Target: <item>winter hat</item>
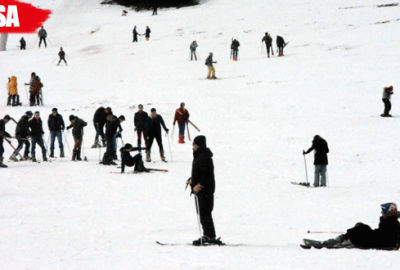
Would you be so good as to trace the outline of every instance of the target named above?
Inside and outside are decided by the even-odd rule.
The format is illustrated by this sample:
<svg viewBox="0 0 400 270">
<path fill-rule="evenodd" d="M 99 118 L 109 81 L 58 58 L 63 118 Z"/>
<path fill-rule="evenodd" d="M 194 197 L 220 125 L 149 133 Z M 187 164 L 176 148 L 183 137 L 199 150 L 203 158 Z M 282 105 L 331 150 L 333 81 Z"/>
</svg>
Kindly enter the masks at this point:
<svg viewBox="0 0 400 270">
<path fill-rule="evenodd" d="M 61 46 L 60 48 L 61 52 L 63 49 Z"/>
<path fill-rule="evenodd" d="M 210 53 L 211 57 L 213 54 L 211 51 Z"/>
<path fill-rule="evenodd" d="M 393 90 L 393 86 L 390 86 L 389 89 L 392 90 Z"/>
<path fill-rule="evenodd" d="M 125 119 L 124 115 L 122 115 L 118 117 L 120 119 L 124 121 L 125 121 Z"/>
<path fill-rule="evenodd" d="M 201 135 L 199 136 L 197 136 L 194 140 L 194 144 L 195 144 L 201 148 L 207 148 L 206 139 L 206 137 Z"/>
<path fill-rule="evenodd" d="M 398 206 L 394 203 L 386 203 L 381 205 L 382 212 L 382 216 L 387 217 L 392 216 L 396 216 L 398 212 L 397 207 Z"/>
<path fill-rule="evenodd" d="M 73 121 L 76 117 L 74 115 L 70 115 L 69 118 L 70 121 Z"/>
<path fill-rule="evenodd" d="M 109 111 L 110 112 L 113 110 L 109 107 L 108 106 L 105 110 Z"/>
<path fill-rule="evenodd" d="M 123 148 L 127 149 L 131 149 L 132 147 L 132 145 L 128 143 L 124 145 L 126 146 Z"/>
<path fill-rule="evenodd" d="M 57 108 L 53 108 L 52 111 L 53 112 L 58 112 L 58 109 Z"/>
<path fill-rule="evenodd" d="M 152 107 L 151 112 L 156 112 L 156 110 L 157 109 L 153 108 Z"/>
<path fill-rule="evenodd" d="M 33 115 L 32 111 L 28 111 L 24 113 L 26 114 L 25 115 L 30 117 L 34 116 Z"/>
<path fill-rule="evenodd" d="M 12 118 L 8 115 L 5 115 L 4 118 L 5 119 L 8 121 Z"/>
</svg>

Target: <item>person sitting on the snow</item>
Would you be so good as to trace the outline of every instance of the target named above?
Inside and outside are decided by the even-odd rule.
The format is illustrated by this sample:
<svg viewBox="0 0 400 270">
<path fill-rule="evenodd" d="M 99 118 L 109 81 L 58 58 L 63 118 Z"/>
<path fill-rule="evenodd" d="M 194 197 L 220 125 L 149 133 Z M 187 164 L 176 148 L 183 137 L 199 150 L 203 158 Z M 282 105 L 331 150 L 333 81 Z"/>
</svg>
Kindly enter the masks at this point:
<svg viewBox="0 0 400 270">
<path fill-rule="evenodd" d="M 399 238 L 400 236 L 400 224 L 398 220 L 400 216 L 395 203 L 387 203 L 381 205 L 382 215 L 377 229 L 373 230 L 367 225 L 362 223 L 358 223 L 352 228 L 347 230 L 347 234 L 343 234 L 336 238 L 327 240 L 323 242 L 323 246 L 328 247 L 334 247 L 340 245 L 346 241 L 350 241 L 356 248 L 365 249 L 394 250 L 398 250 L 400 242 Z"/>
<path fill-rule="evenodd" d="M 130 152 L 135 151 L 139 151 L 142 149 L 139 147 L 133 148 L 131 144 L 127 143 L 125 146 L 120 149 L 121 155 L 121 162 L 122 160 L 121 167 L 121 173 L 125 173 L 125 166 L 131 167 L 135 165 L 134 172 L 150 172 L 145 167 L 143 162 L 142 155 L 138 154 L 133 157 L 131 156 Z"/>
</svg>

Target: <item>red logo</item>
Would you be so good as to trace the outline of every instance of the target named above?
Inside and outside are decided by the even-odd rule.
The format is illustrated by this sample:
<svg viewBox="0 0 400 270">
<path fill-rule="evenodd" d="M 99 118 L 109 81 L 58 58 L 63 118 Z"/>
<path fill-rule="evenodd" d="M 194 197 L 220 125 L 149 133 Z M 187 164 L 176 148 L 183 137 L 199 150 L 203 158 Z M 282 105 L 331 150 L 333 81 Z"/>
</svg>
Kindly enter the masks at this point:
<svg viewBox="0 0 400 270">
<path fill-rule="evenodd" d="M 20 2 L 16 0 L 2 0 L 0 4 L 0 33 L 36 33 L 36 30 L 43 25 L 45 21 L 49 18 L 52 11 L 37 8 L 30 4 Z"/>
</svg>

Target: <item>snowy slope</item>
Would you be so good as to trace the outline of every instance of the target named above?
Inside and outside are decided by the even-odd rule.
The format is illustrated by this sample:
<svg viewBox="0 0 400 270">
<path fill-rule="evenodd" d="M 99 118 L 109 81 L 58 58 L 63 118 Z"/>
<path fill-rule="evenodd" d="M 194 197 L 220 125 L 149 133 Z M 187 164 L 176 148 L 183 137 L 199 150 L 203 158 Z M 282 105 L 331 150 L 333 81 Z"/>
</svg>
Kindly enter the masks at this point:
<svg viewBox="0 0 400 270">
<path fill-rule="evenodd" d="M 85 154 L 90 162 L 73 163 L 68 158 L 50 163 L 7 163 L 10 168 L 0 171 L 0 269 L 398 269 L 399 260 L 396 252 L 349 250 L 303 251 L 298 245 L 304 237 L 323 239 L 335 235 L 306 235 L 308 230 L 343 231 L 361 221 L 376 227 L 380 211 L 379 204 L 398 200 L 399 188 L 397 176 L 400 155 L 398 118 L 384 119 L 378 117 L 382 112 L 381 92 L 384 85 L 398 85 L 399 7 L 377 8 L 378 4 L 392 3 L 384 0 L 292 1 L 242 1 L 210 0 L 192 8 L 163 10 L 153 17 L 147 12 L 130 12 L 126 18 L 121 16 L 122 6 L 102 6 L 95 0 L 40 1 L 32 2 L 43 8 L 51 8 L 55 12 L 45 25 L 50 42 L 47 49 L 35 47 L 36 35 L 26 35 L 28 50 L 20 52 L 17 47 L 20 35 L 10 36 L 7 52 L 1 52 L 0 73 L 4 85 L 8 76 L 17 75 L 23 107 L 5 107 L 6 91 L 0 91 L 1 115 L 8 114 L 17 119 L 28 110 L 24 84 L 33 70 L 39 74 L 44 85 L 46 107 L 39 107 L 44 121 L 54 106 L 67 118 L 72 112 L 90 123 L 85 130 Z M 155 106 L 171 130 L 174 111 L 182 100 L 186 103 L 194 122 L 207 137 L 209 146 L 214 153 L 217 186 L 214 216 L 217 233 L 225 242 L 249 244 L 242 247 L 160 247 L 154 241 L 188 243 L 199 236 L 193 200 L 183 188 L 191 170 L 191 144 L 177 145 L 177 129 L 171 145 L 174 162 L 148 164 L 149 168 L 168 168 L 168 174 L 130 175 L 109 174 L 117 168 L 97 165 L 100 151 L 89 149 L 94 140 L 93 113 L 101 105 L 112 107 L 116 115 L 124 114 L 128 120 L 123 125 L 125 142 L 134 142 L 132 118 L 138 104 L 144 104 L 146 111 Z M 308 189 L 290 184 L 291 181 L 305 181 L 304 163 L 301 151 L 309 147 L 315 133 L 327 139 L 330 148 L 329 189 Z M 262 37 L 265 31 L 282 35 L 289 43 L 284 58 L 260 56 Z M 216 66 L 218 81 L 206 81 L 205 59 L 211 50 L 218 62 Z M 132 31 L 134 24 L 142 34 L 147 24 L 152 30 L 151 41 L 132 44 Z M 240 62 L 229 61 L 231 37 L 240 40 Z M 199 44 L 200 62 L 188 62 L 189 45 L 195 39 Z M 55 66 L 60 45 L 65 49 L 69 66 Z M 310 154 L 307 158 L 310 181 L 312 177 L 312 158 Z M 393 114 L 398 115 L 396 94 L 393 100 Z M 156 146 L 153 150 L 153 159 L 159 161 Z M 9 123 L 6 130 L 13 132 L 16 125 Z M 12 153 L 6 144 L 6 160 Z M 168 150 L 168 140 L 164 137 L 164 147 Z M 192 137 L 201 133 L 191 129 Z M 67 141 L 73 146 L 70 133 Z"/>
</svg>

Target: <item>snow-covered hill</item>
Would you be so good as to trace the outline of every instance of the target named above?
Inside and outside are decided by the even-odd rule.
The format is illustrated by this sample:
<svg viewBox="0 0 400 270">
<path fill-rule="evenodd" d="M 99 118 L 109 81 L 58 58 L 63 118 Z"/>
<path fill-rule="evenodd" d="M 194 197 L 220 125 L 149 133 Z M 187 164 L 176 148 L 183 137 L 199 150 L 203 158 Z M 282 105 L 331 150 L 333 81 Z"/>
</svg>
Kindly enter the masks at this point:
<svg viewBox="0 0 400 270">
<path fill-rule="evenodd" d="M 85 154 L 90 162 L 73 163 L 67 158 L 48 163 L 7 163 L 9 168 L 0 171 L 0 269 L 309 269 L 397 269 L 399 261 L 397 252 L 349 250 L 303 251 L 298 245 L 304 237 L 323 239 L 333 235 L 307 235 L 307 230 L 344 231 L 359 221 L 377 226 L 381 203 L 398 201 L 400 188 L 398 181 L 400 149 L 397 142 L 400 130 L 397 118 L 383 119 L 379 117 L 383 110 L 381 95 L 383 86 L 399 84 L 399 7 L 376 7 L 391 1 L 380 0 L 296 1 L 243 1 L 209 0 L 190 8 L 160 10 L 158 17 L 146 12 L 129 12 L 127 17 L 121 17 L 122 6 L 102 6 L 95 0 L 41 1 L 31 1 L 42 8 L 51 8 L 55 12 L 45 25 L 50 43 L 47 49 L 35 47 L 36 35 L 25 35 L 28 51 L 19 51 L 17 47 L 20 35 L 9 36 L 8 51 L 1 53 L 0 77 L 4 85 L 11 75 L 17 76 L 23 107 L 5 107 L 6 91 L 0 91 L 1 115 L 9 114 L 18 120 L 28 109 L 24 85 L 33 70 L 39 74 L 43 82 L 46 106 L 38 108 L 46 121 L 52 107 L 57 107 L 66 120 L 69 114 L 78 115 L 90 124 L 85 130 Z M 186 104 L 193 121 L 207 137 L 209 146 L 214 153 L 217 186 L 214 216 L 217 233 L 227 243 L 243 243 L 249 246 L 200 248 L 188 247 L 160 247 L 154 241 L 185 243 L 199 237 L 193 198 L 183 189 L 191 171 L 192 144 L 178 145 L 175 137 L 171 143 L 173 162 L 149 164 L 149 167 L 169 169 L 168 174 L 129 175 L 109 174 L 117 168 L 98 165 L 99 151 L 90 149 L 95 133 L 92 123 L 93 112 L 101 105 L 112 107 L 116 114 L 127 116 L 123 134 L 124 142 L 134 142 L 132 116 L 141 102 L 147 111 L 154 106 L 172 129 L 173 112 L 183 100 Z M 330 143 L 329 189 L 309 189 L 292 185 L 290 181 L 306 181 L 302 151 L 308 148 L 315 133 L 321 135 Z M 260 56 L 262 35 L 267 31 L 274 37 L 281 34 L 289 43 L 284 58 Z M 204 80 L 207 71 L 204 61 L 209 52 L 214 52 L 217 74 L 223 80 L 211 81 Z M 132 30 L 135 25 L 142 34 L 147 24 L 153 31 L 149 42 L 132 43 Z M 240 41 L 240 61 L 232 62 L 229 58 L 232 36 Z M 189 45 L 195 39 L 199 44 L 200 62 L 188 62 Z M 68 66 L 55 66 L 60 45 L 66 50 Z M 393 115 L 399 111 L 396 94 L 393 100 Z M 312 156 L 307 156 L 309 174 L 312 178 Z M 5 159 L 11 155 L 11 148 L 6 145 Z M 16 125 L 9 123 L 6 130 L 13 132 Z M 164 146 L 168 150 L 168 139 L 164 137 Z M 153 149 L 153 157 L 158 161 L 157 152 Z M 192 129 L 192 137 L 201 134 Z"/>
</svg>

